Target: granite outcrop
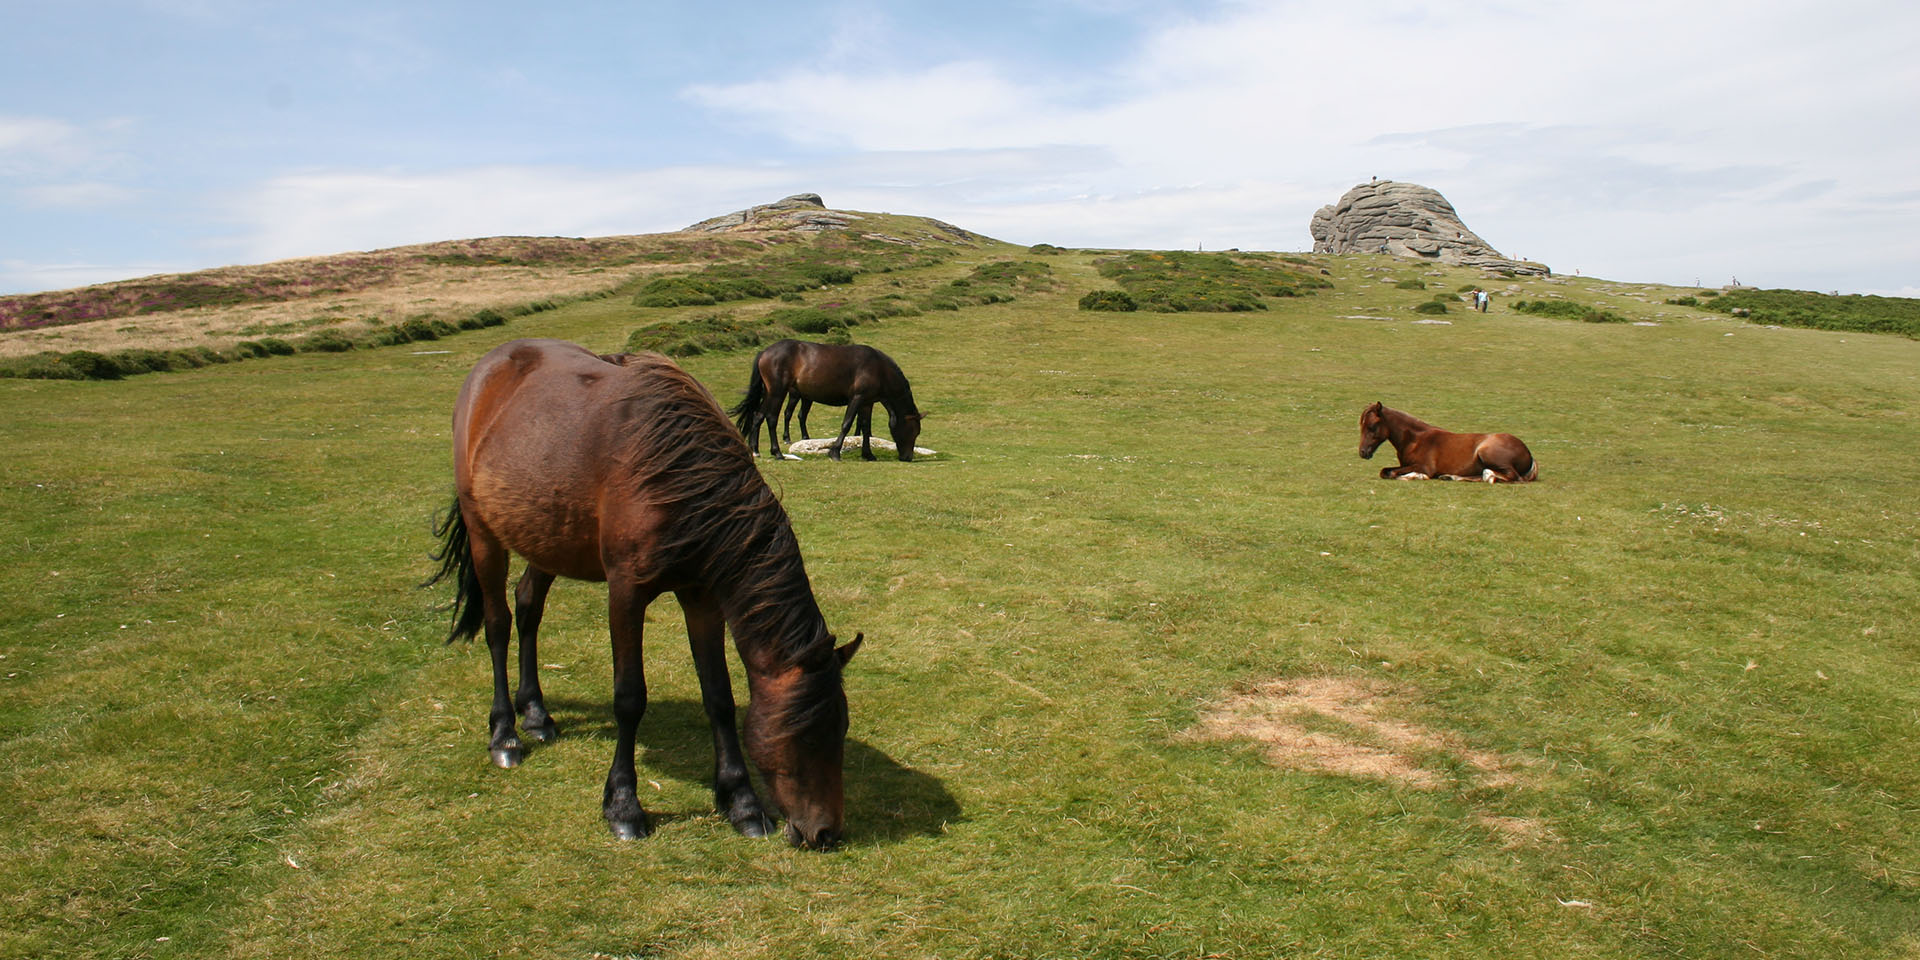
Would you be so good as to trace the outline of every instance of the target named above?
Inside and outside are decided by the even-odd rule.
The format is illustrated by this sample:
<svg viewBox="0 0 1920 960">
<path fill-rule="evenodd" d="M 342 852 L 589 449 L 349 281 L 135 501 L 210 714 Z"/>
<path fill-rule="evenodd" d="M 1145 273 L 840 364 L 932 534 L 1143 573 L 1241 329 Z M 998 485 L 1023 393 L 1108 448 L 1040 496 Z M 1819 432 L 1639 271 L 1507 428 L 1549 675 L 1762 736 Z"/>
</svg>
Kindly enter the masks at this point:
<svg viewBox="0 0 1920 960">
<path fill-rule="evenodd" d="M 1550 269 L 1543 264 L 1506 257 L 1465 226 L 1452 204 L 1436 190 L 1417 184 L 1387 180 L 1377 180 L 1352 187 L 1335 203 L 1319 208 L 1309 224 L 1316 254 L 1383 253 L 1399 257 L 1517 275 L 1550 275 Z"/>
</svg>

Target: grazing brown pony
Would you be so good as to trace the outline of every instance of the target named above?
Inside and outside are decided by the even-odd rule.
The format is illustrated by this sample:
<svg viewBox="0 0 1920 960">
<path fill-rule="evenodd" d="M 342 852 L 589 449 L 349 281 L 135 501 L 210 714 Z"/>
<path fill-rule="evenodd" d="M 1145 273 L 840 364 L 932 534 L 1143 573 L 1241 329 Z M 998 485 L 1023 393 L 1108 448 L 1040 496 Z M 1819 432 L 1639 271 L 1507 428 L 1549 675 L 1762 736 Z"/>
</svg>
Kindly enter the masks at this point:
<svg viewBox="0 0 1920 960">
<path fill-rule="evenodd" d="M 1380 478 L 1473 480 L 1523 482 L 1537 479 L 1537 464 L 1525 444 L 1511 434 L 1453 433 L 1432 426 L 1412 416 L 1376 402 L 1366 408 L 1360 418 L 1361 437 L 1358 456 L 1369 459 L 1382 442 L 1391 443 L 1399 457 L 1399 466 L 1380 469 Z"/>
<path fill-rule="evenodd" d="M 871 448 L 871 411 L 876 401 L 887 409 L 890 431 L 901 461 L 911 461 L 923 418 L 914 401 L 908 380 L 894 361 L 884 353 L 864 345 L 828 345 L 788 339 L 769 345 L 756 356 L 745 398 L 731 412 L 750 449 L 757 449 L 759 427 L 766 424 L 772 458 L 783 458 L 773 426 L 781 414 L 784 401 L 789 418 L 795 403 L 802 403 L 801 422 L 803 438 L 807 436 L 806 413 L 814 403 L 848 407 L 838 436 L 828 455 L 839 461 L 844 441 L 857 420 L 864 460 L 876 460 Z"/>
<path fill-rule="evenodd" d="M 519 764 L 522 746 L 514 733 L 516 707 L 527 736 L 545 742 L 556 734 L 538 683 L 536 640 L 546 594 L 556 576 L 607 583 L 617 741 L 603 796 L 603 814 L 615 836 L 634 839 L 652 829 L 636 795 L 635 732 L 648 701 L 641 656 L 645 607 L 662 592 L 674 591 L 682 608 L 716 752 L 714 790 L 718 808 L 742 834 L 762 837 L 774 829 L 743 764 L 723 640 L 729 626 L 749 681 L 745 742 L 795 845 L 822 850 L 837 844 L 843 827 L 843 756 L 848 717 L 841 672 L 862 638 L 836 649 L 813 595 L 787 515 L 752 463 L 750 452 L 708 390 L 658 354 L 600 356 L 558 340 L 516 340 L 482 356 L 463 384 L 452 419 L 456 500 L 440 528 L 439 579 L 452 575 L 458 587 L 449 642 L 484 629 L 493 665 L 490 754 L 502 768 Z M 511 701 L 506 692 L 510 619 L 520 628 L 520 685 Z M 510 551 L 528 562 L 509 609 L 505 589 Z"/>
</svg>

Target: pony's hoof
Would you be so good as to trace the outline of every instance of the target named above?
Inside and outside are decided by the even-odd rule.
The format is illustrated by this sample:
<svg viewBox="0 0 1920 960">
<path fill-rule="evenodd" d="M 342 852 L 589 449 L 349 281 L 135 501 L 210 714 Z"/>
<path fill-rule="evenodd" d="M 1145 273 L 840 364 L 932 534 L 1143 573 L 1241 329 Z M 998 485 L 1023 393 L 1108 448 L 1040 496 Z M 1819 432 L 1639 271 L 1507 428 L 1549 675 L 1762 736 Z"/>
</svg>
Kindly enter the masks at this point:
<svg viewBox="0 0 1920 960">
<path fill-rule="evenodd" d="M 495 746 L 490 749 L 490 755 L 493 763 L 503 769 L 509 769 L 519 766 L 522 760 L 522 749 L 518 744 Z"/>
<path fill-rule="evenodd" d="M 761 811 L 756 810 L 749 814 L 731 819 L 734 829 L 743 836 L 755 838 L 763 838 L 774 834 L 777 826 L 770 816 Z"/>
<path fill-rule="evenodd" d="M 527 738 L 540 743 L 549 743 L 557 738 L 557 725 L 549 718 L 543 725 L 529 725 L 523 724 L 522 730 Z"/>
<path fill-rule="evenodd" d="M 633 840 L 642 839 L 650 835 L 652 826 L 643 812 L 636 818 L 607 818 L 610 831 L 617 840 Z"/>
</svg>

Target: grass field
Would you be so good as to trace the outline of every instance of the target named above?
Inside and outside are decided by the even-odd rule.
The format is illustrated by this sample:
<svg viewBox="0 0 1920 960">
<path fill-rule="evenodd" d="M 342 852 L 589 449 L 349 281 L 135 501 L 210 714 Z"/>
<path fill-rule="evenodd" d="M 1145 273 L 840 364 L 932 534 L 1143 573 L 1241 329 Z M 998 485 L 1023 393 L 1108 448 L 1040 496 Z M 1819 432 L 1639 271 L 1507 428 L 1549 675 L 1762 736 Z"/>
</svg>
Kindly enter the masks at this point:
<svg viewBox="0 0 1920 960">
<path fill-rule="evenodd" d="M 672 313 L 607 296 L 427 344 L 277 358 L 108 382 L 0 380 L 0 536 L 17 560 L 0 587 L 1 770 L 0 957 L 146 957 L 1920 957 L 1920 632 L 1915 629 L 1920 342 L 1895 337 L 1762 327 L 1662 302 L 1682 290 L 1595 281 L 1496 281 L 1493 312 L 1417 316 L 1412 306 L 1480 278 L 1376 257 L 1311 258 L 1336 286 L 1241 313 L 1081 312 L 1073 304 L 1103 281 L 1090 251 L 1048 255 L 1054 286 L 999 303 L 866 323 L 850 332 L 900 361 L 927 416 L 918 462 L 761 462 L 787 504 L 830 626 L 868 642 L 849 670 L 848 846 L 826 856 L 735 836 L 710 809 L 708 740 L 678 612 L 664 599 L 649 616 L 651 707 L 641 727 L 641 785 L 657 834 L 616 843 L 598 815 L 613 740 L 603 587 L 558 585 L 543 634 L 546 688 L 562 737 L 508 772 L 487 763 L 485 647 L 443 646 L 445 594 L 424 592 L 430 520 L 451 493 L 447 417 L 464 372 L 483 351 L 512 336 L 560 336 L 607 352 Z M 1355 454 L 1359 410 L 1376 399 L 1452 429 L 1516 432 L 1541 460 L 1541 482 L 1522 486 L 1384 481 Z M 982 246 L 974 259 L 855 280 L 854 295 L 920 294 L 1025 249 Z M 1655 325 L 1591 324 L 1512 313 L 1504 300 L 1560 296 Z M 749 353 L 685 359 L 724 403 L 744 389 Z"/>
</svg>

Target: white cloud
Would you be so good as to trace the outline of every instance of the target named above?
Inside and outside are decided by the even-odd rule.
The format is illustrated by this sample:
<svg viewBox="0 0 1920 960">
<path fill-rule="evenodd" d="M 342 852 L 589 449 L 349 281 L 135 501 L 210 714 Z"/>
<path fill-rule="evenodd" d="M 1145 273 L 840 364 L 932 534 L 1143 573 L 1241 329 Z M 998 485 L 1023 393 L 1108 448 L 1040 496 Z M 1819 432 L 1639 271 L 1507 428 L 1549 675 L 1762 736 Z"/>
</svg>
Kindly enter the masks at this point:
<svg viewBox="0 0 1920 960">
<path fill-rule="evenodd" d="M 116 184 L 99 182 L 49 184 L 24 188 L 18 193 L 26 203 L 33 206 L 57 208 L 85 208 L 111 206 L 127 202 L 138 195 L 137 191 Z"/>
<path fill-rule="evenodd" d="M 1017 155 L 1052 146 L 1088 162 L 1056 165 L 1047 176 L 1012 194 L 990 177 L 934 182 L 895 162 L 896 184 L 944 207 L 962 225 L 1071 244 L 1173 246 L 1208 237 L 1282 249 L 1306 247 L 1311 212 L 1370 175 L 1427 183 L 1450 197 L 1469 224 L 1505 251 L 1623 279 L 1674 279 L 1697 272 L 1829 285 L 1859 272 L 1846 249 L 1866 244 L 1920 263 L 1920 243 L 1904 225 L 1856 216 L 1877 193 L 1920 187 L 1920 140 L 1900 119 L 1914 112 L 1920 65 L 1902 47 L 1920 27 L 1920 8 L 1895 3 L 1779 4 L 1760 12 L 1651 0 L 1605 4 L 1476 2 L 1439 7 L 1403 0 L 1359 5 L 1246 3 L 1160 29 L 1102 76 L 1046 76 L 1044 65 L 968 60 L 912 70 L 866 69 L 844 62 L 803 64 L 749 83 L 689 87 L 687 99 L 816 152 Z M 1911 214 L 1920 204 L 1902 203 L 1881 212 Z"/>
<path fill-rule="evenodd" d="M 71 124 L 50 118 L 27 116 L 0 116 L 0 175 L 23 176 L 31 172 L 47 168 L 71 156 L 77 148 L 78 130 Z"/>
</svg>

